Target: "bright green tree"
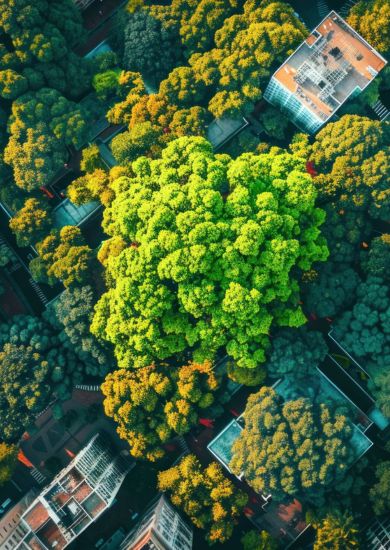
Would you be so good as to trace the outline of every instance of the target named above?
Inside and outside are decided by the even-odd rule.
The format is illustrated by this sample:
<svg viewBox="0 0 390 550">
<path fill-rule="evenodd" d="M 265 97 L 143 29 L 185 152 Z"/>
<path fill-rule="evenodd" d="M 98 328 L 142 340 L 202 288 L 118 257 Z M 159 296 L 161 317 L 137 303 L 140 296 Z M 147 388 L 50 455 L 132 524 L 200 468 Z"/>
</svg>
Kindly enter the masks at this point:
<svg viewBox="0 0 390 550">
<path fill-rule="evenodd" d="M 299 326 L 306 321 L 299 304 L 299 288 L 296 276 L 300 270 L 309 270 L 312 262 L 327 259 L 327 248 L 318 228 L 324 220 L 324 213 L 314 205 L 316 196 L 310 177 L 305 173 L 302 160 L 286 153 L 257 155 L 247 154 L 233 161 L 228 155 L 215 155 L 210 144 L 205 139 L 184 137 L 171 142 L 158 160 L 141 158 L 132 164 L 134 177 L 120 178 L 112 184 L 116 197 L 104 214 L 104 228 L 107 234 L 121 237 L 129 244 L 119 255 L 107 262 L 106 271 L 113 284 L 99 301 L 91 328 L 94 334 L 114 344 L 116 356 L 121 367 L 149 365 L 156 359 L 162 360 L 191 347 L 197 362 L 212 358 L 222 345 L 241 368 L 253 368 L 264 362 L 270 326 Z"/>
<path fill-rule="evenodd" d="M 247 483 L 256 491 L 266 495 L 271 494 L 277 500 L 290 496 L 303 495 L 310 500 L 316 500 L 321 498 L 326 487 L 337 479 L 342 477 L 355 457 L 349 442 L 352 432 L 352 426 L 348 419 L 344 416 L 333 413 L 325 404 L 315 404 L 311 400 L 303 398 L 285 402 L 271 387 L 262 387 L 259 392 L 249 397 L 244 414 L 245 426 L 232 448 L 233 457 L 230 463 L 231 470 L 238 475 L 243 474 Z"/>
<path fill-rule="evenodd" d="M 169 491 L 172 504 L 185 512 L 196 527 L 206 531 L 206 538 L 211 544 L 217 542 L 224 544 L 231 536 L 234 526 L 247 501 L 247 495 L 242 491 L 237 489 L 229 479 L 223 474 L 221 466 L 215 462 L 211 462 L 205 469 L 194 455 L 187 455 L 175 466 L 158 474 L 158 486 L 160 491 Z"/>
</svg>

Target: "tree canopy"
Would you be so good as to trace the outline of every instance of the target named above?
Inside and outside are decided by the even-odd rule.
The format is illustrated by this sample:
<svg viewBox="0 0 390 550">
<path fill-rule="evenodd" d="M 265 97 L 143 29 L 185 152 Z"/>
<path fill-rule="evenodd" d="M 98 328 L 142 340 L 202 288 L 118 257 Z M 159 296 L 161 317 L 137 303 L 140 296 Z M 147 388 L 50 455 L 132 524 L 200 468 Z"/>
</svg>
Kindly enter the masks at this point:
<svg viewBox="0 0 390 550">
<path fill-rule="evenodd" d="M 220 347 L 226 346 L 227 353 L 235 359 L 239 367 L 252 368 L 264 362 L 270 326 L 299 326 L 306 321 L 300 307 L 297 271 L 309 269 L 313 261 L 327 259 L 327 249 L 319 229 L 325 214 L 315 206 L 316 194 L 309 175 L 304 172 L 301 159 L 285 153 L 257 155 L 247 154 L 234 160 L 226 155 L 215 155 L 209 143 L 203 139 L 182 137 L 170 143 L 163 152 L 161 159 L 152 160 L 142 157 L 132 164 L 134 177 L 122 177 L 112 184 L 116 197 L 104 213 L 103 227 L 107 234 L 122 237 L 128 246 L 105 264 L 112 285 L 98 302 L 91 329 L 95 335 L 113 343 L 120 367 L 145 366 L 156 360 L 163 360 L 188 348 L 194 348 L 194 359 L 199 362 L 212 358 Z"/>
<path fill-rule="evenodd" d="M 23 207 L 15 215 L 10 221 L 9 225 L 11 229 L 16 235 L 17 242 L 18 246 L 27 246 L 31 244 L 34 244 L 44 237 L 48 233 L 51 228 L 52 221 L 48 208 L 44 202 L 34 198 L 31 198 L 26 200 Z"/>
<path fill-rule="evenodd" d="M 247 495 L 242 491 L 237 489 L 229 479 L 223 475 L 221 466 L 217 462 L 212 462 L 203 469 L 197 458 L 193 455 L 187 455 L 175 466 L 158 474 L 158 486 L 160 491 L 168 491 L 173 505 L 184 511 L 196 527 L 206 530 L 206 539 L 211 543 L 217 542 L 222 543 L 226 542 L 231 536 L 233 528 L 247 501 Z"/>
<path fill-rule="evenodd" d="M 93 250 L 89 248 L 79 228 L 75 226 L 63 226 L 61 230 L 55 229 L 40 242 L 36 246 L 39 256 L 30 262 L 30 269 L 33 276 L 38 282 L 43 282 L 52 285 L 59 281 L 63 283 L 65 287 L 76 285 L 83 285 L 90 281 L 91 271 L 94 266 L 95 258 Z"/>
<path fill-rule="evenodd" d="M 314 545 L 314 550 L 321 550 L 325 549 L 332 550 L 351 550 L 360 548 L 360 542 L 359 531 L 352 515 L 347 511 L 342 512 L 337 509 L 327 514 L 321 521 L 315 523 L 316 535 L 316 539 Z"/>
<path fill-rule="evenodd" d="M 347 19 L 348 23 L 374 47 L 384 54 L 390 49 L 390 32 L 388 22 L 390 19 L 390 6 L 388 0 L 373 0 L 367 1 L 359 0 L 351 9 Z"/>
<path fill-rule="evenodd" d="M 0 487 L 6 483 L 12 476 L 17 460 L 18 449 L 16 445 L 9 445 L 3 442 L 0 445 Z"/>
<path fill-rule="evenodd" d="M 389 512 L 390 508 L 390 461 L 386 460 L 378 464 L 375 472 L 376 482 L 371 488 L 369 492 L 369 497 L 376 515 L 382 515 Z"/>
<path fill-rule="evenodd" d="M 343 476 L 354 457 L 349 442 L 352 432 L 351 424 L 345 416 L 336 414 L 323 403 L 317 404 L 303 398 L 286 402 L 270 387 L 262 387 L 258 393 L 251 395 L 248 399 L 244 415 L 245 426 L 240 435 L 233 445 L 233 457 L 229 466 L 236 475 L 244 474 L 246 482 L 257 491 L 266 495 L 271 494 L 276 499 L 302 494 L 309 500 L 319 499 L 328 485 Z"/>
<path fill-rule="evenodd" d="M 219 381 L 212 369 L 211 363 L 206 362 L 202 364 L 190 363 L 177 369 L 154 365 L 137 369 L 119 369 L 108 375 L 102 386 L 102 391 L 106 398 L 104 402 L 105 413 L 118 423 L 117 431 L 121 438 L 128 441 L 131 454 L 136 458 L 154 461 L 160 459 L 164 454 L 163 444 L 176 435 L 183 435 L 197 423 L 200 412 L 210 406 L 214 401 L 213 393 L 219 388 Z"/>
</svg>

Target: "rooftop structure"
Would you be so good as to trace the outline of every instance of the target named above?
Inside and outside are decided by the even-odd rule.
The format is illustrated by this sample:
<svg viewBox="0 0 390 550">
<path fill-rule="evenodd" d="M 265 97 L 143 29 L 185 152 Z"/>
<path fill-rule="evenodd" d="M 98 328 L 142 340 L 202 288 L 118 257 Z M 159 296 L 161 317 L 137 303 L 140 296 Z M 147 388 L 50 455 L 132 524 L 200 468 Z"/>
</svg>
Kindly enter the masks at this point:
<svg viewBox="0 0 390 550">
<path fill-rule="evenodd" d="M 327 17 L 319 24 L 307 38 L 273 75 L 264 94 L 264 98 L 273 105 L 280 107 L 301 130 L 313 133 L 329 120 L 346 100 L 357 95 L 366 88 L 386 64 L 386 60 L 357 33 L 336 13 L 336 12 L 331 11 Z"/>
<path fill-rule="evenodd" d="M 214 150 L 218 150 L 246 127 L 250 124 L 245 118 L 239 119 L 235 119 L 227 117 L 224 117 L 220 119 L 214 119 L 209 125 L 207 129 L 207 138 L 213 146 Z"/>
<path fill-rule="evenodd" d="M 120 550 L 191 550 L 193 537 L 192 530 L 166 498 L 162 495 L 159 499 L 152 504 L 138 523 L 125 539 L 120 546 Z"/>
<path fill-rule="evenodd" d="M 111 505 L 129 468 L 127 460 L 120 455 L 116 455 L 101 435 L 97 434 L 37 497 L 25 511 L 20 519 L 19 526 L 24 532 L 23 539 L 14 548 L 22 550 L 49 550 L 53 548 L 61 550 L 67 546 Z"/>
<path fill-rule="evenodd" d="M 365 548 L 368 550 L 389 550 L 390 546 L 390 515 L 389 515 L 376 519 L 364 528 L 364 538 Z"/>
<path fill-rule="evenodd" d="M 31 490 L 11 508 L 7 512 L 0 520 L 0 548 L 3 550 L 12 550 L 24 537 L 25 533 L 21 526 L 19 525 L 21 516 L 30 505 L 35 497 L 35 492 Z"/>
</svg>

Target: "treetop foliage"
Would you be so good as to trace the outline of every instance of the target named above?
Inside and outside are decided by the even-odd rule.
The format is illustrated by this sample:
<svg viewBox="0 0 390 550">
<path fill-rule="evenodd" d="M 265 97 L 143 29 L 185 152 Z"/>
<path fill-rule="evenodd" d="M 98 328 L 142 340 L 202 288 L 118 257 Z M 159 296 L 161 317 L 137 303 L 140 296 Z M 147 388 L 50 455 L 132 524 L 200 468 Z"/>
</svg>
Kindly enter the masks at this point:
<svg viewBox="0 0 390 550">
<path fill-rule="evenodd" d="M 163 444 L 176 435 L 184 435 L 198 422 L 198 415 L 214 403 L 214 393 L 219 387 L 220 381 L 214 372 L 209 361 L 202 364 L 192 363 L 175 368 L 164 365 L 153 365 L 137 369 L 119 369 L 108 375 L 102 386 L 102 391 L 106 398 L 104 402 L 105 413 L 116 421 L 118 425 L 117 431 L 120 437 L 128 441 L 131 453 L 135 458 L 156 461 L 164 455 Z"/>
<path fill-rule="evenodd" d="M 342 478 L 353 459 L 353 452 L 349 444 L 349 440 L 352 434 L 351 424 L 345 416 L 335 414 L 324 404 L 316 404 L 304 398 L 286 402 L 272 388 L 263 386 L 258 393 L 251 395 L 248 399 L 244 415 L 245 426 L 240 435 L 233 445 L 233 457 L 229 466 L 236 475 L 244 474 L 246 482 L 257 491 L 266 495 L 270 493 L 276 499 L 302 494 L 308 499 L 318 499 L 326 487 L 337 479 Z"/>
<path fill-rule="evenodd" d="M 375 48 L 384 54 L 390 50 L 390 32 L 388 23 L 390 19 L 390 6 L 388 0 L 373 0 L 365 1 L 361 0 L 351 7 L 350 13 L 347 19 L 348 23 L 360 34 Z"/>
<path fill-rule="evenodd" d="M 140 158 L 132 164 L 133 177 L 122 177 L 112 184 L 116 197 L 105 211 L 103 226 L 107 234 L 121 237 L 128 245 L 122 252 L 106 262 L 106 273 L 113 284 L 98 302 L 91 329 L 94 334 L 113 343 L 119 365 L 141 367 L 193 347 L 195 362 L 211 359 L 219 348 L 224 346 L 240 367 L 253 368 L 264 361 L 270 326 L 299 326 L 305 322 L 299 303 L 297 271 L 309 269 L 313 261 L 326 260 L 327 249 L 319 229 L 325 214 L 315 206 L 316 193 L 309 175 L 304 172 L 302 159 L 286 153 L 257 155 L 246 154 L 233 161 L 228 155 L 215 155 L 205 139 L 184 137 L 171 142 L 163 152 L 161 159 Z"/>
<path fill-rule="evenodd" d="M 173 505 L 184 511 L 196 527 L 206 530 L 206 538 L 210 544 L 215 542 L 224 543 L 230 538 L 233 531 L 233 527 L 247 502 L 247 495 L 242 491 L 237 489 L 229 479 L 224 476 L 221 466 L 217 462 L 212 462 L 204 469 L 194 455 L 187 455 L 175 466 L 158 474 L 158 486 L 160 491 L 169 491 Z"/>
</svg>

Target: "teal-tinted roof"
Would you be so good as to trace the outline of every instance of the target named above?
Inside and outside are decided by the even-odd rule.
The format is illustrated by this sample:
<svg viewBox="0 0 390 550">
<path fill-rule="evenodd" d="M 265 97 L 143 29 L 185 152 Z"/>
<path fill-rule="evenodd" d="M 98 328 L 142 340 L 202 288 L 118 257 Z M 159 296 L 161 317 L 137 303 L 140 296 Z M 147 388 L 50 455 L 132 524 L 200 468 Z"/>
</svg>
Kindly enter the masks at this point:
<svg viewBox="0 0 390 550">
<path fill-rule="evenodd" d="M 86 204 L 79 206 L 74 205 L 69 199 L 65 199 L 63 202 L 54 209 L 53 214 L 55 226 L 60 228 L 67 225 L 79 225 L 83 221 L 94 211 L 100 206 L 100 203 L 96 201 L 92 201 Z"/>
<path fill-rule="evenodd" d="M 224 430 L 217 435 L 217 437 L 212 440 L 207 447 L 210 451 L 225 467 L 229 469 L 229 464 L 232 458 L 232 448 L 234 443 L 240 435 L 242 428 L 234 418 L 225 428 Z"/>
</svg>

